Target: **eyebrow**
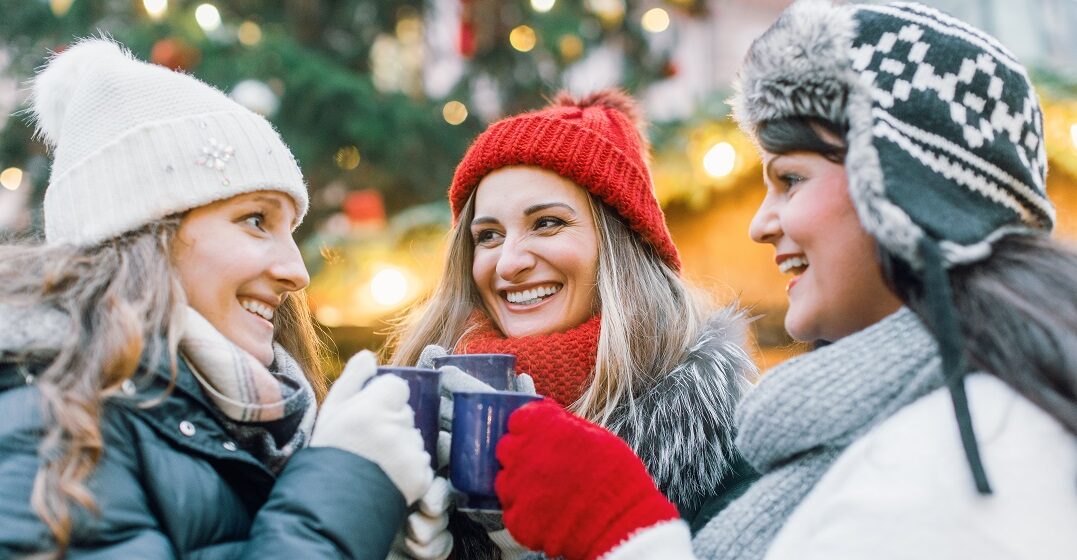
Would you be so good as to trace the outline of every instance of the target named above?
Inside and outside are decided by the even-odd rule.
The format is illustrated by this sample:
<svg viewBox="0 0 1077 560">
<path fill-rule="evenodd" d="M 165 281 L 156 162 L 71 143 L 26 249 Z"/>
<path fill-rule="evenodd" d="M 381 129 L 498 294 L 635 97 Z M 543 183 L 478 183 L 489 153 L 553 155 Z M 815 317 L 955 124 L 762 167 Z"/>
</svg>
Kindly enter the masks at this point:
<svg viewBox="0 0 1077 560">
<path fill-rule="evenodd" d="M 765 177 L 769 177 L 771 173 L 771 169 L 775 161 L 782 159 L 786 154 L 779 154 L 764 163 L 764 169 L 763 169 Z"/>
<path fill-rule="evenodd" d="M 279 211 L 283 211 L 283 206 L 278 198 L 267 196 L 261 195 L 250 198 L 252 202 L 259 202 L 268 204 L 274 207 Z"/>
<path fill-rule="evenodd" d="M 527 207 L 523 212 L 523 216 L 529 216 L 535 213 L 552 208 L 563 208 L 570 212 L 574 217 L 577 214 L 574 208 L 567 204 L 559 202 L 538 204 Z M 488 216 L 476 217 L 471 222 L 471 226 L 487 224 L 495 224 L 500 222 L 496 218 Z"/>
<path fill-rule="evenodd" d="M 556 207 L 564 208 L 570 212 L 575 216 L 576 212 L 574 208 L 567 204 L 559 202 L 553 202 L 551 203 L 538 204 L 530 206 L 524 210 L 523 214 L 526 216 L 545 210 Z"/>
</svg>

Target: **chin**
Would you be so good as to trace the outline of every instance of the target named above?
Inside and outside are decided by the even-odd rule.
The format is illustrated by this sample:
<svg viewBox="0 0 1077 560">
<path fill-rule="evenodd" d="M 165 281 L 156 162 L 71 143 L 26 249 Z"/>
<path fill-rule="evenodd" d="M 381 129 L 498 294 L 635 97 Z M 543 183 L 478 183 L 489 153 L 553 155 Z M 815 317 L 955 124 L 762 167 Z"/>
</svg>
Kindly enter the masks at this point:
<svg viewBox="0 0 1077 560">
<path fill-rule="evenodd" d="M 261 363 L 267 366 L 271 365 L 274 359 L 274 354 L 271 341 L 270 343 L 255 343 L 239 344 L 238 346 L 250 354 Z"/>
</svg>

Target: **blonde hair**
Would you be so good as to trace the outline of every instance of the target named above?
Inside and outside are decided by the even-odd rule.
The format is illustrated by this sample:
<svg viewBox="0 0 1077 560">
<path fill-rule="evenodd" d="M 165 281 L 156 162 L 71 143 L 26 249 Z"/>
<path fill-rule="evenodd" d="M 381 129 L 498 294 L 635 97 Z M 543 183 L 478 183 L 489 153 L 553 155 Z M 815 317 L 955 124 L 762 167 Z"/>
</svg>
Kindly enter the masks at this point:
<svg viewBox="0 0 1077 560">
<path fill-rule="evenodd" d="M 609 207 L 590 194 L 588 198 L 599 236 L 599 258 L 596 282 L 599 293 L 595 311 L 602 314 L 594 377 L 580 398 L 568 408 L 585 418 L 604 425 L 617 407 L 633 407 L 638 388 L 648 386 L 672 370 L 685 358 L 688 349 L 700 335 L 715 307 L 701 292 L 689 286 Z M 477 309 L 485 312 L 470 269 L 475 251 L 469 225 L 474 216 L 473 193 L 462 209 L 457 223 L 450 233 L 449 250 L 441 280 L 429 298 L 412 309 L 391 330 L 385 352 L 392 352 L 391 362 L 395 365 L 414 365 L 426 344 L 436 344 L 452 350 L 468 332 L 470 315 Z"/>
<path fill-rule="evenodd" d="M 19 307 L 57 310 L 67 317 L 69 327 L 56 354 L 33 381 L 43 396 L 46 430 L 38 455 L 44 459 L 34 479 L 31 501 L 34 510 L 47 525 L 62 557 L 69 545 L 72 528 L 70 505 L 72 501 L 92 512 L 95 508 L 94 498 L 84 482 L 99 463 L 105 447 L 100 424 L 103 399 L 116 393 L 124 382 L 136 374 L 142 357 L 167 356 L 173 385 L 177 374 L 177 356 L 186 299 L 171 260 L 171 250 L 183 215 L 174 215 L 91 247 L 53 246 L 30 243 L 0 244 L 0 303 Z M 281 304 L 274 319 L 278 342 L 300 362 L 320 398 L 326 390 L 322 369 L 324 345 L 318 338 L 303 293 L 295 293 Z M 15 359 L 34 361 L 30 355 Z"/>
</svg>

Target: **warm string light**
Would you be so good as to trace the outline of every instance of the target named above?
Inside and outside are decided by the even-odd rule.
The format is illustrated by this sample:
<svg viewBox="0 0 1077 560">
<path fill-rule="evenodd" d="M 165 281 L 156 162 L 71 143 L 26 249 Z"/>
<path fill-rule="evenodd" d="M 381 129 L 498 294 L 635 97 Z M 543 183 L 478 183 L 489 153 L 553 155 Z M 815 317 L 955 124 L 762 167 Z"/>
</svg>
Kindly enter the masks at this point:
<svg viewBox="0 0 1077 560">
<path fill-rule="evenodd" d="M 670 24 L 670 18 L 668 12 L 661 8 L 652 8 L 643 14 L 641 21 L 641 25 L 644 30 L 653 33 L 659 33 L 666 30 Z"/>
<path fill-rule="evenodd" d="M 156 21 L 162 19 L 168 7 L 168 0 L 143 0 L 143 5 L 150 18 Z"/>
<path fill-rule="evenodd" d="M 736 162 L 736 152 L 733 146 L 728 142 L 723 141 L 715 144 L 706 153 L 703 158 L 703 166 L 706 173 L 713 178 L 721 178 L 729 175 L 734 169 Z"/>
<path fill-rule="evenodd" d="M 531 6 L 534 11 L 541 13 L 545 13 L 550 11 L 554 6 L 557 0 L 531 0 Z"/>
<path fill-rule="evenodd" d="M 64 16 L 69 10 L 74 0 L 50 0 L 49 4 L 51 10 L 55 16 L 60 17 Z"/>
<path fill-rule="evenodd" d="M 443 117 L 448 124 L 453 125 L 458 125 L 463 123 L 468 117 L 468 111 L 466 106 L 462 103 L 453 99 L 445 104 L 442 111 Z"/>
<path fill-rule="evenodd" d="M 0 184 L 6 189 L 12 191 L 18 189 L 22 182 L 23 176 L 23 172 L 20 168 L 14 167 L 10 167 L 0 172 Z"/>
<path fill-rule="evenodd" d="M 408 281 L 403 272 L 396 268 L 387 267 L 375 274 L 370 282 L 370 291 L 374 301 L 383 306 L 391 306 L 399 304 L 406 298 L 408 290 Z"/>
<path fill-rule="evenodd" d="M 353 145 L 349 145 L 340 148 L 336 153 L 334 159 L 335 162 L 338 167 L 344 170 L 352 170 L 359 166 L 361 159 L 360 154 L 357 147 Z"/>
<path fill-rule="evenodd" d="M 512 47 L 521 52 L 529 52 L 534 48 L 537 42 L 537 37 L 534 29 L 526 25 L 521 25 L 516 27 L 510 32 L 509 41 Z"/>
<path fill-rule="evenodd" d="M 212 32 L 219 28 L 221 24 L 221 17 L 217 8 L 213 4 L 205 3 L 198 6 L 195 11 L 195 18 L 200 27 L 206 32 Z"/>
<path fill-rule="evenodd" d="M 260 27 L 257 23 L 248 20 L 241 23 L 237 30 L 237 37 L 240 43 L 246 46 L 253 46 L 259 43 L 262 38 L 262 32 Z"/>
</svg>

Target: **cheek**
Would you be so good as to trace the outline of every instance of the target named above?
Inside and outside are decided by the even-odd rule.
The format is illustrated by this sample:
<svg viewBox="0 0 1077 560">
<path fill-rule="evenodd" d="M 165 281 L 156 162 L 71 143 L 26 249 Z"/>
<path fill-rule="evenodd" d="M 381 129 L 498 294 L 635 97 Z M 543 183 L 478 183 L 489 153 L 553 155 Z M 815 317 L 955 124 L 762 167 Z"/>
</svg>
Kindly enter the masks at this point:
<svg viewBox="0 0 1077 560">
<path fill-rule="evenodd" d="M 488 285 L 496 271 L 496 255 L 491 251 L 482 250 L 477 248 L 473 256 L 472 273 L 473 279 L 481 293 L 488 289 Z"/>
</svg>

